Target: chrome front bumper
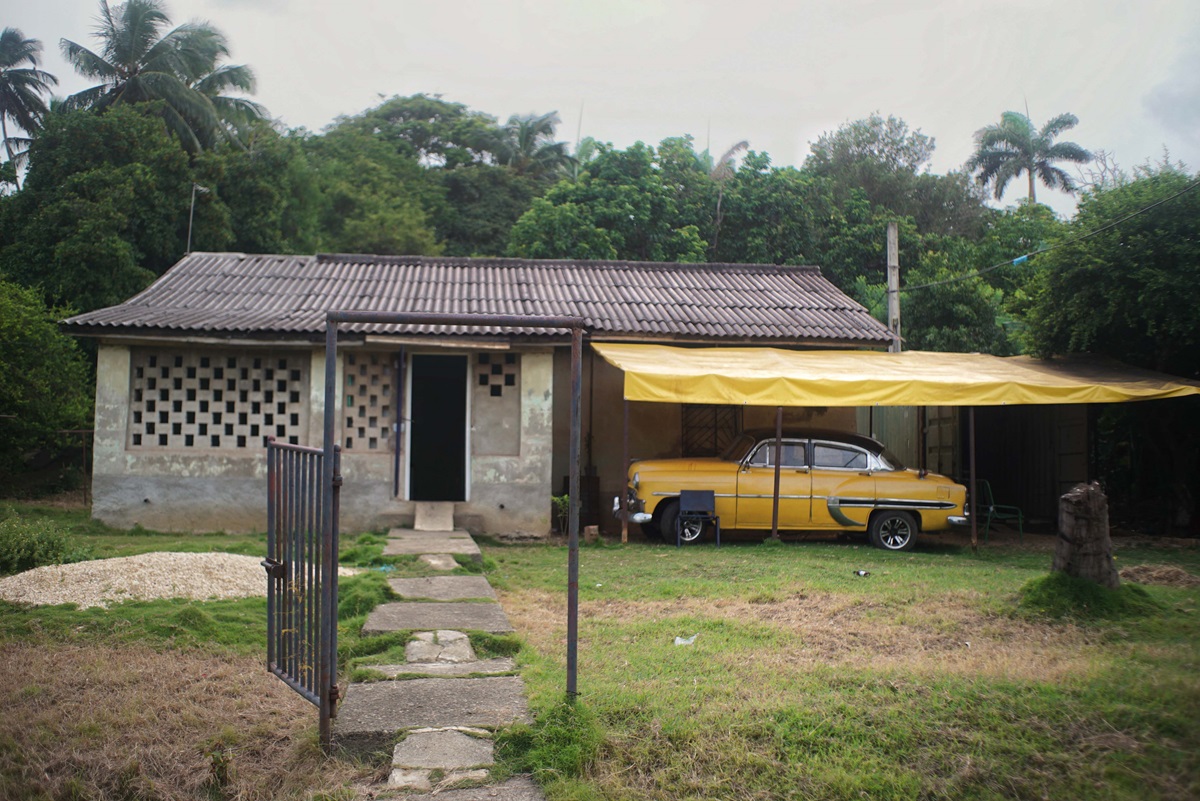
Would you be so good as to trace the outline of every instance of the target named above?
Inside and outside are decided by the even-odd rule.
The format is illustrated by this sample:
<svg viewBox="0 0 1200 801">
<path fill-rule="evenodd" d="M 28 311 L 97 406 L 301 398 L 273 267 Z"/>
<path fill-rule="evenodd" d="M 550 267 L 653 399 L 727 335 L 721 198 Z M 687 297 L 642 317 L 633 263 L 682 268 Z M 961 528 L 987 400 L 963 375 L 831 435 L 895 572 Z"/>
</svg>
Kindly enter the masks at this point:
<svg viewBox="0 0 1200 801">
<path fill-rule="evenodd" d="M 640 502 L 630 499 L 630 507 L 629 520 L 634 523 L 643 524 L 650 522 L 652 519 L 652 515 L 648 513 L 640 511 L 632 511 Z M 622 512 L 621 505 L 621 500 L 619 496 L 614 496 L 613 507 L 613 516 L 617 519 L 621 519 Z"/>
</svg>

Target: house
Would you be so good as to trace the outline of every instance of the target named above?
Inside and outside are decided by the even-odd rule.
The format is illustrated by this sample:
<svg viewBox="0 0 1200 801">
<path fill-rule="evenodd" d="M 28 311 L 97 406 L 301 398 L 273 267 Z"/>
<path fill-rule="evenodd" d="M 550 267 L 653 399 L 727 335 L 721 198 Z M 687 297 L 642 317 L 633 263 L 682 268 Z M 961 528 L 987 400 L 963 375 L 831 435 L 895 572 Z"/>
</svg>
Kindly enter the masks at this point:
<svg viewBox="0 0 1200 801">
<path fill-rule="evenodd" d="M 121 304 L 67 319 L 64 330 L 98 340 L 92 514 L 109 524 L 171 530 L 262 530 L 265 526 L 265 445 L 268 438 L 319 447 L 324 407 L 324 315 L 329 310 L 438 312 L 581 317 L 590 341 L 656 342 L 683 345 L 768 345 L 791 348 L 881 348 L 890 340 L 888 329 L 809 266 L 560 261 L 345 255 L 301 256 L 193 253 L 140 294 Z M 339 349 L 337 419 L 344 477 L 341 512 L 344 529 L 354 531 L 411 523 L 416 501 L 453 501 L 456 524 L 479 533 L 545 536 L 551 527 L 551 495 L 562 493 L 568 458 L 570 338 L 561 331 L 410 325 L 343 325 Z M 588 351 L 583 364 L 584 514 L 599 523 L 601 501 L 623 487 L 621 373 Z M 630 423 L 634 457 L 712 453 L 739 427 L 773 424 L 774 410 L 640 404 Z M 854 429 L 854 409 L 791 409 L 790 418 Z"/>
</svg>

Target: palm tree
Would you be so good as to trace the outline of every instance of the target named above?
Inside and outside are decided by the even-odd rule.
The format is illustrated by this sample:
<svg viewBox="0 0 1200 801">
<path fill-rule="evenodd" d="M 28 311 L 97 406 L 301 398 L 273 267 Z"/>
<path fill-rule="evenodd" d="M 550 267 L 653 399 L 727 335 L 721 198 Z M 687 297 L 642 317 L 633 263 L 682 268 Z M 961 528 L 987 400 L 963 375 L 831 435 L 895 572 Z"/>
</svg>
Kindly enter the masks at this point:
<svg viewBox="0 0 1200 801">
<path fill-rule="evenodd" d="M 748 141 L 744 140 L 733 145 L 713 163 L 707 148 L 698 158 L 698 162 L 705 164 L 711 163 L 709 170 L 709 176 L 716 183 L 718 190 L 714 220 L 714 234 L 710 252 L 715 256 L 719 245 L 720 229 L 723 221 L 722 206 L 725 183 L 731 179 L 736 173 L 735 159 L 737 154 L 748 149 L 749 145 Z"/>
<path fill-rule="evenodd" d="M 160 0 L 132 0 L 111 8 L 107 0 L 101 0 L 100 13 L 94 33 L 101 44 L 99 54 L 67 39 L 60 40 L 63 53 L 79 73 L 100 83 L 67 98 L 65 107 L 103 109 L 116 104 L 161 101 L 164 120 L 190 151 L 209 146 L 220 136 L 233 137 L 239 124 L 266 116 L 264 108 L 247 99 L 222 95 L 230 89 L 253 92 L 255 78 L 250 67 L 219 64 L 230 53 L 224 35 L 206 23 L 192 22 L 167 30 L 171 22 Z"/>
<path fill-rule="evenodd" d="M 977 180 L 981 186 L 992 185 L 995 198 L 1000 199 L 1008 182 L 1024 172 L 1028 175 L 1029 201 L 1036 204 L 1036 184 L 1038 179 L 1049 188 L 1073 193 L 1077 186 L 1065 171 L 1056 166 L 1054 162 L 1086 163 L 1094 158 L 1090 152 L 1073 142 L 1054 142 L 1055 138 L 1078 123 L 1077 117 L 1069 113 L 1059 115 L 1045 124 L 1039 132 L 1028 116 L 1012 111 L 1002 113 L 1000 123 L 984 127 L 975 133 L 976 152 L 967 162 L 968 170 L 978 173 Z"/>
<path fill-rule="evenodd" d="M 528 174 L 535 177 L 554 173 L 568 168 L 574 160 L 569 152 L 567 143 L 554 141 L 555 130 L 560 121 L 557 112 L 550 112 L 542 115 L 511 116 L 504 127 L 497 154 L 501 162 L 510 166 L 519 174 Z"/>
<path fill-rule="evenodd" d="M 40 129 L 42 119 L 47 112 L 47 106 L 41 95 L 49 93 L 50 87 L 57 84 L 56 77 L 37 68 L 43 47 L 39 40 L 25 38 L 20 30 L 9 27 L 0 32 L 0 131 L 8 158 L 16 167 L 26 157 L 29 138 L 9 136 L 8 125 L 9 120 L 26 133 L 33 133 Z"/>
</svg>

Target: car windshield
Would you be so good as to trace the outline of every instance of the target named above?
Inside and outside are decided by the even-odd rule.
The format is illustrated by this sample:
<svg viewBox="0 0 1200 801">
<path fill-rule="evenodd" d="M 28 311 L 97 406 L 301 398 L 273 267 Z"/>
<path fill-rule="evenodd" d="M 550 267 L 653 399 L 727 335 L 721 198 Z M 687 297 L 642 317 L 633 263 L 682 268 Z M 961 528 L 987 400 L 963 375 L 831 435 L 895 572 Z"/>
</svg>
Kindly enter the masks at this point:
<svg viewBox="0 0 1200 801">
<path fill-rule="evenodd" d="M 748 434 L 743 433 L 733 440 L 721 457 L 722 460 L 736 462 L 741 462 L 756 443 L 756 439 Z"/>
</svg>

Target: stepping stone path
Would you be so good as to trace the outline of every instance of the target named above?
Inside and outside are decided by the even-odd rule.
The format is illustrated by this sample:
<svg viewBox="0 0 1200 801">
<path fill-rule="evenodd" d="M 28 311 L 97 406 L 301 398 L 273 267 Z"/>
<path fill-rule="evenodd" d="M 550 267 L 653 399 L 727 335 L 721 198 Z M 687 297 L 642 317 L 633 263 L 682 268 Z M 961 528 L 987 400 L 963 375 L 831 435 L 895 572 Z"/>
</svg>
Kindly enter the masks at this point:
<svg viewBox="0 0 1200 801">
<path fill-rule="evenodd" d="M 466 631 L 508 633 L 513 631 L 486 577 L 442 575 L 389 580 L 393 592 L 407 600 L 380 605 L 368 615 L 364 635 L 413 629 L 413 638 L 405 647 L 405 664 L 363 665 L 388 679 L 349 684 L 334 723 L 334 742 L 351 753 L 366 756 L 394 746 L 391 771 L 385 788 L 372 787 L 369 797 L 381 799 L 438 799 L 445 801 L 545 801 L 540 788 L 528 777 L 518 775 L 501 784 L 489 784 L 494 731 L 516 722 L 529 721 L 524 684 L 511 657 L 478 659 Z M 384 554 L 415 554 L 433 570 L 451 570 L 458 566 L 454 554 L 481 561 L 479 548 L 465 531 L 391 530 Z M 419 516 L 419 523 L 444 522 L 445 516 Z"/>
</svg>

